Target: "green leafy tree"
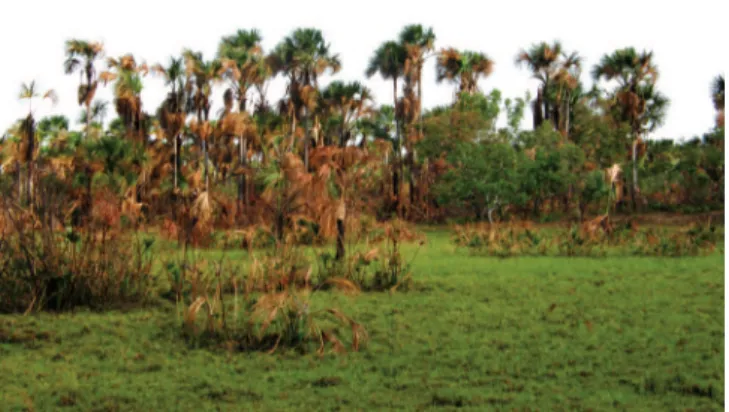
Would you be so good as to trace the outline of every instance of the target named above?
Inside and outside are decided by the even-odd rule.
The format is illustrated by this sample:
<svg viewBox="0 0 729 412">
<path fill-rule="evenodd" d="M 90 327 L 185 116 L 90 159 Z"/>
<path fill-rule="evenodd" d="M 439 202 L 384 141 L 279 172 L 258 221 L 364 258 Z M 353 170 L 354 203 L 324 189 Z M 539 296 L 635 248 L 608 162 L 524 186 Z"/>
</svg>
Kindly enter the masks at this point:
<svg viewBox="0 0 729 412">
<path fill-rule="evenodd" d="M 443 175 L 434 188 L 439 204 L 451 208 L 470 208 L 478 220 L 486 218 L 493 223 L 493 212 L 498 211 L 502 206 L 518 201 L 519 194 L 519 183 L 518 154 L 511 145 L 503 143 L 488 144 L 469 142 L 459 142 L 448 156 L 448 162 L 453 167 Z"/>
</svg>

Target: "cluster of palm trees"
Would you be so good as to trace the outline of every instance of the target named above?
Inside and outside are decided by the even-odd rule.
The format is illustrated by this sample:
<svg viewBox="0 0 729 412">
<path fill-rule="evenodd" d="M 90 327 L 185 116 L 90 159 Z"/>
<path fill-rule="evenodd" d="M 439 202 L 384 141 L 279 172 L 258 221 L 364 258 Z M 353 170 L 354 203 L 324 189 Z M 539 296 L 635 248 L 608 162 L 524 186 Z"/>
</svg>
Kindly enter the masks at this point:
<svg viewBox="0 0 729 412">
<path fill-rule="evenodd" d="M 240 30 L 221 39 L 216 56 L 207 59 L 201 52 L 187 49 L 164 64 L 149 65 L 138 62 L 132 54 L 107 58 L 101 43 L 74 39 L 66 43 L 65 73 L 79 74 L 78 103 L 83 109 L 85 140 L 99 140 L 113 133 L 149 152 L 148 160 L 136 162 L 139 177 L 131 188 L 129 197 L 137 203 L 154 192 L 144 182 L 169 176 L 173 193 L 178 193 L 183 185 L 209 193 L 212 181 L 237 180 L 237 200 L 241 209 L 249 206 L 255 194 L 250 180 L 255 173 L 251 161 L 265 165 L 282 161 L 286 154 L 295 153 L 301 158 L 305 172 L 312 173 L 312 151 L 323 148 L 365 148 L 375 139 L 389 144 L 382 161 L 388 172 L 388 193 L 382 197 L 392 199 L 391 210 L 402 213 L 404 203 L 415 204 L 423 191 L 415 190 L 422 170 L 415 148 L 424 137 L 424 124 L 422 72 L 427 60 L 434 56 L 438 83 L 448 81 L 456 86 L 455 101 L 479 93 L 478 81 L 491 75 L 495 63 L 483 52 L 446 47 L 436 51 L 434 30 L 417 24 L 404 26 L 397 38 L 382 43 L 373 53 L 364 72 L 368 78 L 378 75 L 393 82 L 393 104 L 376 107 L 371 91 L 360 82 L 333 81 L 321 88 L 320 77 L 337 73 L 343 64 L 319 30 L 312 28 L 295 29 L 267 53 L 261 45 L 262 37 L 258 30 Z M 591 72 L 595 87 L 586 91 L 580 79 L 583 61 L 576 52 L 566 52 L 558 41 L 537 43 L 517 54 L 515 64 L 526 68 L 541 82 L 531 106 L 535 130 L 545 122 L 569 140 L 576 106 L 585 96 L 593 96 L 594 110 L 631 127 L 633 178 L 631 188 L 634 201 L 639 191 L 636 163 L 644 146 L 641 136 L 661 125 L 669 100 L 656 89 L 658 70 L 651 52 L 625 48 L 604 56 Z M 15 132 L 21 137 L 14 161 L 20 198 L 32 203 L 35 158 L 38 152 L 37 135 L 31 105 L 28 116 Z M 151 74 L 160 78 L 168 89 L 166 97 L 153 114 L 145 111 L 141 97 L 145 76 Z M 113 106 L 118 116 L 106 132 L 101 127 L 108 105 L 94 99 L 99 86 L 113 88 Z M 287 80 L 286 94 L 273 105 L 266 100 L 267 85 L 278 75 Z M 715 80 L 713 99 L 718 112 L 717 123 L 723 127 L 723 75 Z M 213 88 L 223 84 L 223 110 L 211 114 Z M 21 98 L 55 97 L 53 92 L 40 94 L 34 82 L 24 86 Z M 600 81 L 617 81 L 614 90 L 603 90 L 598 87 Z M 410 199 L 405 202 L 402 196 L 405 177 Z M 21 164 L 26 164 L 25 184 L 21 186 Z"/>
</svg>

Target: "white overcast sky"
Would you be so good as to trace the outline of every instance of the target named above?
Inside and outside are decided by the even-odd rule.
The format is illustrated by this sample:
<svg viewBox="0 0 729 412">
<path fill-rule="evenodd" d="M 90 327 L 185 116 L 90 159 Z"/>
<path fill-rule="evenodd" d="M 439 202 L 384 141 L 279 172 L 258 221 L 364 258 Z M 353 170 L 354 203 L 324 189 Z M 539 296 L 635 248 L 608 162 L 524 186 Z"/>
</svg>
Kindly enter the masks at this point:
<svg viewBox="0 0 729 412">
<path fill-rule="evenodd" d="M 60 96 L 60 103 L 53 108 L 47 103 L 39 107 L 35 115 L 63 114 L 75 121 L 81 111 L 76 102 L 78 75 L 68 76 L 63 73 L 64 43 L 69 37 L 103 41 L 108 57 L 132 52 L 137 60 L 149 63 L 166 62 L 171 55 L 179 55 L 184 47 L 202 51 L 207 59 L 213 57 L 220 38 L 242 28 L 257 28 L 262 32 L 264 50 L 269 50 L 296 27 L 316 27 L 322 31 L 333 52 L 340 54 L 343 66 L 335 79 L 364 81 L 373 91 L 378 103 L 392 102 L 392 84 L 375 77 L 366 81 L 363 73 L 369 58 L 378 45 L 395 37 L 405 24 L 418 23 L 433 27 L 437 37 L 436 48 L 452 47 L 486 52 L 495 62 L 494 74 L 479 83 L 483 91 L 499 88 L 504 98 L 523 96 L 527 89 L 534 95 L 537 84 L 526 70 L 515 67 L 514 59 L 519 49 L 540 41 L 561 40 L 565 49 L 578 51 L 585 59 L 583 78 L 589 86 L 589 70 L 603 54 L 627 46 L 653 50 L 661 75 L 657 87 L 672 100 L 665 123 L 652 138 L 687 138 L 707 132 L 713 125 L 715 113 L 709 96 L 710 81 L 725 68 L 724 31 L 727 1 L 662 2 L 614 0 L 610 2 L 576 1 L 508 1 L 492 2 L 447 0 L 441 2 L 378 0 L 352 3 L 343 1 L 177 1 L 125 0 L 121 2 L 102 2 L 86 0 L 4 1 L 0 15 L 0 35 L 4 60 L 0 77 L 0 129 L 4 130 L 16 119 L 26 114 L 26 105 L 17 100 L 21 83 L 35 79 L 42 89 L 54 88 Z M 423 93 L 424 107 L 448 103 L 453 99 L 454 85 L 435 83 L 434 62 L 432 58 L 425 68 Z M 148 76 L 142 95 L 144 110 L 153 113 L 165 95 L 162 79 Z M 283 88 L 282 79 L 269 86 L 268 101 L 280 98 Z M 97 93 L 97 98 L 112 100 L 108 86 Z M 220 106 L 221 87 L 215 95 L 214 113 Z M 532 127 L 528 111 L 522 126 Z M 107 119 L 115 116 L 111 107 Z M 326 77 L 321 84 L 327 84 L 332 78 Z"/>
</svg>

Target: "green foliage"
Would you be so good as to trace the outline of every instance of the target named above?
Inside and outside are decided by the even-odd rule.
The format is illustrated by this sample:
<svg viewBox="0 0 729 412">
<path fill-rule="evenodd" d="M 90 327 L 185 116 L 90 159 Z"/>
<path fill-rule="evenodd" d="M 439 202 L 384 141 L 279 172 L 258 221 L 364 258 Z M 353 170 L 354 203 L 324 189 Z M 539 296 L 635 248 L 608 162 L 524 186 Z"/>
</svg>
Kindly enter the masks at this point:
<svg viewBox="0 0 729 412">
<path fill-rule="evenodd" d="M 510 145 L 503 143 L 490 143 L 492 144 L 461 142 L 448 156 L 448 161 L 454 167 L 445 173 L 433 189 L 437 196 L 439 203 L 447 207 L 470 208 L 479 220 L 488 216 L 503 205 L 519 200 L 518 154 Z"/>
<path fill-rule="evenodd" d="M 610 187 L 605 180 L 605 177 L 602 171 L 598 170 L 594 170 L 586 174 L 585 178 L 581 185 L 580 190 L 581 188 L 580 194 L 582 201 L 586 203 L 600 203 L 604 201 L 608 198 L 610 191 Z"/>
</svg>

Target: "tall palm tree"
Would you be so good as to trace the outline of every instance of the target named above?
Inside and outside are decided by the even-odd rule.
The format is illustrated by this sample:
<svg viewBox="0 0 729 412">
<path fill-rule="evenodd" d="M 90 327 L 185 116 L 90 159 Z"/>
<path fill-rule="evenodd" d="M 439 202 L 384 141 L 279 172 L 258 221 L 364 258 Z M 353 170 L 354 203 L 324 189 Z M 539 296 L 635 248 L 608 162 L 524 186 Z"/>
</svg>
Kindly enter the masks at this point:
<svg viewBox="0 0 729 412">
<path fill-rule="evenodd" d="M 29 83 L 21 84 L 21 90 L 19 96 L 19 100 L 28 100 L 28 114 L 21 125 L 20 132 L 23 139 L 24 150 L 21 151 L 22 160 L 27 164 L 27 172 L 25 193 L 27 204 L 32 207 L 33 197 L 33 183 L 34 161 L 36 133 L 35 121 L 32 113 L 33 109 L 32 105 L 33 99 L 39 98 L 44 99 L 48 98 L 55 105 L 58 99 L 54 90 L 50 89 L 41 94 L 34 80 Z M 22 201 L 22 195 L 20 200 Z"/>
<path fill-rule="evenodd" d="M 658 70 L 653 61 L 653 53 L 647 51 L 637 52 L 633 47 L 628 47 L 603 56 L 600 61 L 592 70 L 592 76 L 595 81 L 602 79 L 609 81 L 615 81 L 619 84 L 612 93 L 612 106 L 616 118 L 630 125 L 633 137 L 631 152 L 631 157 L 633 165 L 633 180 L 631 188 L 631 200 L 635 210 L 637 207 L 637 198 L 639 194 L 637 160 L 638 146 L 642 144 L 641 137 L 643 133 L 652 131 L 662 124 L 668 104 L 668 99 L 656 90 L 655 86 L 658 76 Z"/>
<path fill-rule="evenodd" d="M 222 64 L 220 60 L 214 59 L 208 61 L 204 60 L 202 53 L 186 49 L 183 53 L 185 64 L 187 79 L 186 87 L 192 91 L 191 94 L 192 102 L 191 106 L 197 118 L 198 122 L 209 121 L 209 114 L 211 107 L 211 102 L 210 98 L 214 84 L 220 81 L 220 73 L 222 68 Z"/>
<path fill-rule="evenodd" d="M 419 24 L 412 24 L 404 27 L 400 32 L 399 40 L 406 52 L 406 57 L 404 69 L 404 86 L 402 103 L 399 110 L 403 111 L 401 119 L 406 120 L 405 125 L 408 130 L 405 141 L 406 151 L 406 161 L 409 171 L 410 203 L 414 204 L 416 197 L 415 183 L 417 179 L 418 171 L 415 166 L 416 158 L 414 147 L 415 142 L 423 137 L 422 105 L 422 70 L 424 62 L 427 57 L 426 54 L 434 49 L 435 35 L 432 28 L 425 28 Z M 418 127 L 416 132 L 415 125 L 417 121 Z"/>
<path fill-rule="evenodd" d="M 108 102 L 99 100 L 95 100 L 91 105 L 89 109 L 82 109 L 78 119 L 78 123 L 84 123 L 90 118 L 92 124 L 96 122 L 100 125 L 104 125 L 103 124 L 104 119 L 108 113 Z"/>
<path fill-rule="evenodd" d="M 176 190 L 178 186 L 178 177 L 181 164 L 180 156 L 181 144 L 180 134 L 184 128 L 187 111 L 187 99 L 185 85 L 184 81 L 185 77 L 185 68 L 182 58 L 178 58 L 170 57 L 168 64 L 165 66 L 158 64 L 152 67 L 152 72 L 163 77 L 166 85 L 171 87 L 169 92 L 158 113 L 158 117 L 161 126 L 168 138 L 172 138 L 172 143 L 174 147 L 173 188 Z"/>
<path fill-rule="evenodd" d="M 369 105 L 372 101 L 372 94 L 370 90 L 359 82 L 355 82 L 345 83 L 341 81 L 334 81 L 327 86 L 321 93 L 321 98 L 324 105 L 328 111 L 337 116 L 340 122 L 339 127 L 339 146 L 344 148 L 351 137 L 351 132 L 359 119 L 372 111 Z"/>
<path fill-rule="evenodd" d="M 259 73 L 260 65 L 263 59 L 263 53 L 261 45 L 262 38 L 258 30 L 255 29 L 251 30 L 238 30 L 235 34 L 228 36 L 222 38 L 218 48 L 218 57 L 222 63 L 223 76 L 229 80 L 231 84 L 231 89 L 234 93 L 238 101 L 240 113 L 246 111 L 247 94 L 249 90 L 255 83 Z"/>
<path fill-rule="evenodd" d="M 107 60 L 109 71 L 102 72 L 99 77 L 104 84 L 116 80 L 114 84 L 115 108 L 124 125 L 127 136 L 146 144 L 146 130 L 143 123 L 141 92 L 143 88 L 142 77 L 147 75 L 148 69 L 145 63 L 138 65 L 134 57 L 130 54 L 126 54 L 117 59 L 112 57 Z"/>
<path fill-rule="evenodd" d="M 437 75 L 437 83 L 446 80 L 459 84 L 459 95 L 462 93 L 474 94 L 478 89 L 478 84 L 479 77 L 487 77 L 492 73 L 494 63 L 486 54 L 478 52 L 468 51 L 459 51 L 453 48 L 441 50 L 439 54 L 436 67 Z"/>
<path fill-rule="evenodd" d="M 434 44 L 436 37 L 432 28 L 425 28 L 419 24 L 412 24 L 404 27 L 400 33 L 399 38 L 400 42 L 408 53 L 408 59 L 413 68 L 411 76 L 417 85 L 417 90 L 418 108 L 422 108 L 422 70 L 425 58 L 427 58 L 426 53 L 434 51 Z M 422 134 L 423 128 L 422 117 L 419 109 L 417 115 L 420 133 Z"/>
<path fill-rule="evenodd" d="M 238 109 L 241 114 L 245 113 L 247 109 L 248 92 L 251 87 L 258 87 L 260 92 L 269 71 L 268 62 L 263 53 L 261 43 L 262 37 L 257 29 L 250 30 L 239 30 L 233 35 L 225 37 L 221 40 L 218 51 L 218 56 L 222 61 L 224 77 L 230 80 L 231 88 L 225 92 L 232 98 L 234 94 L 238 102 Z M 243 132 L 238 136 L 239 166 L 243 169 L 247 164 L 248 143 Z M 244 204 L 248 204 L 248 186 L 245 173 L 241 173 L 239 179 L 238 200 Z M 245 127 L 235 128 L 244 131 Z"/>
<path fill-rule="evenodd" d="M 200 141 L 203 149 L 204 171 L 206 191 L 209 189 L 209 174 L 208 157 L 209 138 L 212 137 L 211 127 L 209 123 L 209 114 L 211 107 L 210 97 L 212 93 L 213 84 L 220 80 L 219 74 L 222 68 L 222 63 L 216 59 L 208 61 L 204 60 L 201 52 L 197 52 L 187 49 L 183 51 L 186 66 L 187 82 L 186 87 L 189 91 L 192 101 L 191 107 L 196 114 L 197 120 L 196 128 L 190 128 Z"/>
<path fill-rule="evenodd" d="M 582 59 L 575 51 L 568 55 L 563 53 L 563 59 L 560 61 L 559 66 L 554 76 L 553 86 L 548 97 L 555 102 L 555 107 L 552 114 L 555 125 L 566 137 L 569 135 L 571 108 L 574 98 L 577 97 L 576 92 L 580 86 L 579 77 L 580 79 Z"/>
<path fill-rule="evenodd" d="M 406 57 L 406 52 L 404 47 L 396 41 L 387 41 L 375 50 L 374 54 L 370 59 L 365 74 L 369 79 L 378 72 L 384 80 L 392 79 L 393 83 L 393 108 L 398 107 L 398 95 L 397 91 L 398 79 L 403 75 Z M 399 160 L 401 156 L 401 133 L 399 117 L 396 110 L 394 112 L 396 138 L 393 146 L 394 156 L 392 180 L 393 194 L 396 200 L 395 207 L 399 210 L 400 199 L 399 188 L 401 172 L 397 169 L 402 167 L 402 162 Z"/>
<path fill-rule="evenodd" d="M 309 132 L 307 122 L 307 114 L 315 100 L 316 91 L 318 87 L 318 77 L 328 72 L 335 74 L 341 69 L 341 62 L 338 54 L 333 54 L 330 49 L 330 44 L 326 43 L 321 31 L 313 28 L 300 28 L 295 30 L 278 44 L 272 54 L 273 74 L 282 73 L 289 78 L 287 91 L 292 109 L 292 140 L 294 137 L 296 120 L 299 111 L 303 109 L 304 130 L 304 167 L 308 171 L 309 161 Z"/>
<path fill-rule="evenodd" d="M 522 49 L 516 57 L 515 62 L 520 67 L 525 65 L 533 73 L 533 77 L 541 81 L 542 85 L 537 92 L 537 98 L 533 105 L 535 122 L 534 127 L 538 128 L 543 120 L 550 121 L 550 104 L 549 99 L 546 95 L 553 77 L 559 68 L 559 59 L 562 54 L 562 44 L 558 41 L 553 41 L 551 44 L 544 42 L 532 45 L 529 50 Z M 542 103 L 544 111 L 542 115 Z"/>
<path fill-rule="evenodd" d="M 724 116 L 725 92 L 724 75 L 718 75 L 713 79 L 711 87 L 711 95 L 714 106 L 717 112 L 716 125 L 720 128 L 724 128 Z"/>
<path fill-rule="evenodd" d="M 85 40 L 71 39 L 66 42 L 66 59 L 64 63 L 65 74 L 70 74 L 78 70 L 82 80 L 78 90 L 78 105 L 86 105 L 86 124 L 87 136 L 90 132 L 90 126 L 92 119 L 92 112 L 90 109 L 98 83 L 95 66 L 95 62 L 103 57 L 103 45 L 98 42 L 90 42 Z"/>
</svg>

